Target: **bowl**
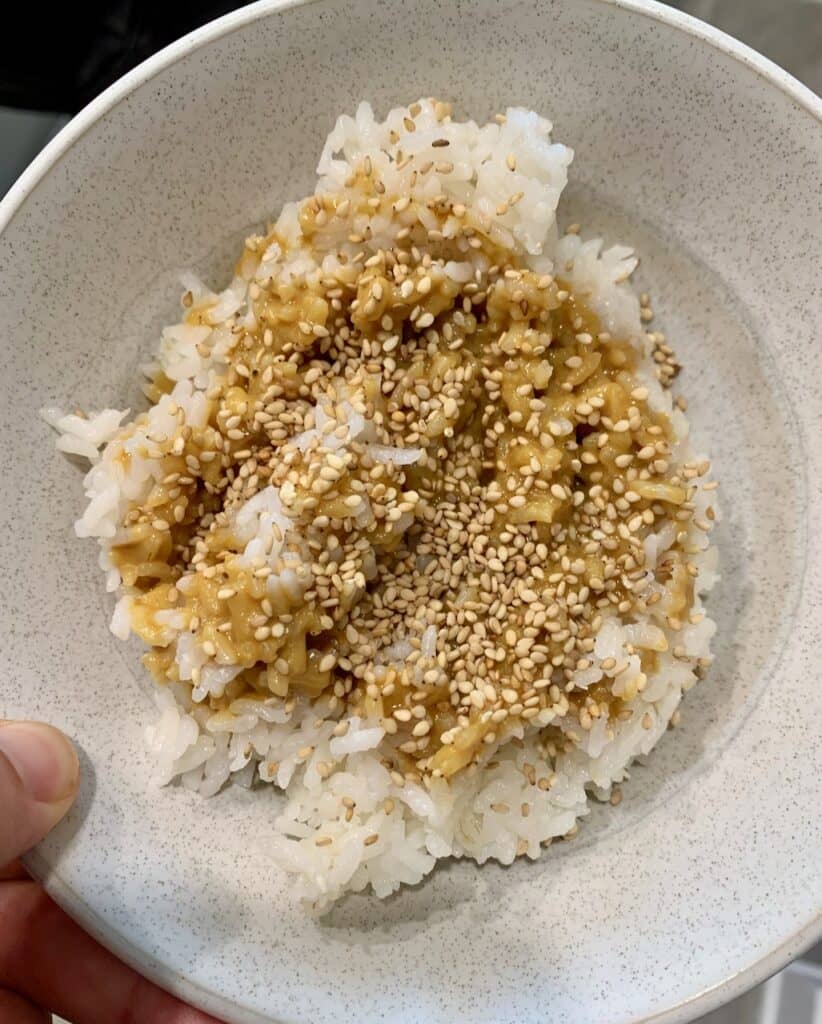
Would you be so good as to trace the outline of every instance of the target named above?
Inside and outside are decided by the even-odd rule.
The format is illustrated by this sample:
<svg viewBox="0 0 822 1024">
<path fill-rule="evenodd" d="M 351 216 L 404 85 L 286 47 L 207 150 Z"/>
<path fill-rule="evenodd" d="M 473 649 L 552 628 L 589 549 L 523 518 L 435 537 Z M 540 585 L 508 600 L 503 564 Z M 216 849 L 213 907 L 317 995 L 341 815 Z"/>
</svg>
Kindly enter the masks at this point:
<svg viewBox="0 0 822 1024">
<path fill-rule="evenodd" d="M 317 0 L 252 5 L 190 35 L 140 66 L 88 106 L 35 161 L 0 206 L 0 320 L 3 331 L 0 473 L 3 480 L 0 714 L 48 719 L 68 732 L 81 748 L 81 796 L 68 818 L 27 860 L 54 898 L 106 945 L 165 987 L 230 1022 L 389 1020 L 411 1022 L 675 1022 L 708 1010 L 780 968 L 822 933 L 822 697 L 817 662 L 822 636 L 822 450 L 816 440 L 822 414 L 820 314 L 822 103 L 778 68 L 713 29 L 650 2 L 591 0 L 463 0 L 458 4 Z M 544 112 L 577 155 L 560 218 L 635 246 L 642 256 L 639 285 L 652 293 L 658 319 L 685 363 L 683 381 L 696 438 L 710 450 L 722 485 L 724 520 L 717 532 L 723 578 L 709 602 L 719 626 L 714 667 L 683 705 L 683 722 L 633 774 L 620 808 L 597 807 L 575 841 L 552 847 L 537 864 L 442 866 L 425 882 L 386 901 L 351 895 L 320 921 L 306 914 L 262 852 L 277 800 L 234 788 L 206 802 L 181 788 L 150 789 L 141 733 L 153 710 L 137 651 L 113 640 L 94 547 L 75 540 L 70 526 L 83 500 L 78 467 L 58 457 L 37 411 L 44 406 L 136 405 L 137 372 L 178 303 L 177 271 L 190 266 L 216 283 L 226 278 L 243 235 L 310 188 L 321 143 L 337 116 L 367 96 L 379 110 L 432 93 L 455 101 L 459 113 L 483 119 L 512 103 Z"/>
</svg>

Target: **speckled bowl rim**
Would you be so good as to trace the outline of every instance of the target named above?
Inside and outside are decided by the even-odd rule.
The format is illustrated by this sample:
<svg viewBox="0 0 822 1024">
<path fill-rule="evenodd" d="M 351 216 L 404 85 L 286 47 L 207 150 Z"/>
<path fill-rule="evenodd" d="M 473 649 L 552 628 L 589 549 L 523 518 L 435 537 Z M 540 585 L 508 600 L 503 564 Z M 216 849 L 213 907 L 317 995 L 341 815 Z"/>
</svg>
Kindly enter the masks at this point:
<svg viewBox="0 0 822 1024">
<path fill-rule="evenodd" d="M 174 42 L 124 75 L 78 113 L 35 158 L 0 202 L 0 234 L 7 228 L 30 194 L 87 131 L 138 88 L 188 54 L 273 13 L 318 2 L 314 0 L 262 0 L 210 22 Z M 36 850 L 23 859 L 31 874 L 42 881 L 49 895 L 94 937 L 125 962 L 173 994 L 218 1015 L 235 1012 L 237 1007 L 212 990 L 192 983 L 127 942 L 84 902 Z M 822 125 L 822 99 L 776 64 L 729 35 L 697 19 L 652 0 L 594 0 L 604 6 L 620 8 L 682 32 L 714 48 L 752 70 L 799 105 Z M 822 908 L 817 908 L 813 916 L 790 938 L 734 975 L 662 1012 L 636 1020 L 635 1024 L 684 1024 L 738 996 L 775 973 L 822 938 Z M 271 1019 L 246 1010 L 243 1017 L 250 1024 L 271 1024 Z"/>
</svg>

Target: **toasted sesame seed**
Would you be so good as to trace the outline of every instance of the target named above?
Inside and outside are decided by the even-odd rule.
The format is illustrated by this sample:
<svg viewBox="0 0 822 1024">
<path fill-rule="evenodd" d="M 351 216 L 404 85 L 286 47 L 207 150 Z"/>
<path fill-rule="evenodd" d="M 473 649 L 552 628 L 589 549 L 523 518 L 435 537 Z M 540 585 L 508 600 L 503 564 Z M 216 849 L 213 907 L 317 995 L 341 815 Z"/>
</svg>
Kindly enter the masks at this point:
<svg viewBox="0 0 822 1024">
<path fill-rule="evenodd" d="M 277 274 L 249 285 L 253 328 L 241 312 L 228 323 L 227 370 L 210 378 L 208 427 L 193 430 L 181 405 L 164 398 L 173 425 L 151 499 L 130 504 L 121 529 L 135 531 L 134 552 L 172 549 L 157 591 L 187 617 L 190 632 L 207 657 L 249 665 L 226 692 L 294 708 L 297 700 L 315 702 L 334 738 L 347 734 L 351 717 L 380 724 L 387 737 L 377 750 L 396 787 L 478 771 L 500 743 L 534 743 L 527 784 L 549 790 L 554 761 L 603 720 L 608 731 L 652 678 L 643 651 L 628 645 L 618 661 L 597 656 L 596 636 L 610 616 L 659 623 L 672 656 L 700 668 L 676 637 L 701 619 L 691 603 L 695 553 L 717 516 L 696 494 L 716 487 L 701 459 L 683 464 L 663 413 L 648 409 L 649 388 L 632 386 L 648 367 L 624 338 L 597 329 L 583 298 L 496 241 L 493 217 L 466 203 L 453 203 L 436 177 L 455 173 L 448 153 L 403 154 L 404 132 L 422 132 L 424 104 L 414 104 L 391 140 L 393 169 L 403 175 L 401 195 L 379 178 L 384 160 L 363 155 L 343 190 L 312 196 L 299 206 L 304 246 L 311 250 L 313 231 L 340 239 L 339 252 L 287 292 Z M 238 510 L 273 486 L 283 512 L 263 521 L 248 558 Z M 657 378 L 667 388 L 679 367 L 662 333 L 648 329 L 645 339 Z M 677 535 L 655 565 L 648 562 L 645 540 L 673 524 Z M 504 217 L 524 199 L 515 176 L 495 210 Z M 443 132 L 432 147 L 447 148 L 448 110 L 434 105 Z M 277 234 L 248 243 L 258 262 Z M 664 595 L 677 595 L 676 614 L 660 615 Z M 336 764 L 314 758 L 319 778 L 329 778 Z M 593 667 L 604 676 L 585 688 L 578 679 Z M 449 261 L 466 268 L 465 281 L 449 277 Z M 124 568 L 143 569 L 123 547 Z M 651 320 L 650 298 L 642 295 L 642 317 Z M 354 803 L 346 797 L 344 819 L 353 822 Z M 517 154 L 509 153 L 505 167 L 517 172 Z M 647 712 L 640 721 L 647 730 L 657 720 Z M 524 819 L 532 804 L 515 802 Z"/>
</svg>

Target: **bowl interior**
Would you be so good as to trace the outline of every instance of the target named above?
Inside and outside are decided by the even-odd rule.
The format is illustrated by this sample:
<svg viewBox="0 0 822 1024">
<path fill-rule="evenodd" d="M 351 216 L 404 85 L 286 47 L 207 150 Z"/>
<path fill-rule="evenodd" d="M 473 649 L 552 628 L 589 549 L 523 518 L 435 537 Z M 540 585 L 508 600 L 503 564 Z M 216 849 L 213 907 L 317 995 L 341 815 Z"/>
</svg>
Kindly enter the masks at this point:
<svg viewBox="0 0 822 1024">
<path fill-rule="evenodd" d="M 822 360 L 813 348 L 820 242 L 817 200 L 805 177 L 822 157 L 821 133 L 809 113 L 744 63 L 646 13 L 595 1 L 464 3 L 442 10 L 430 0 L 415 5 L 317 2 L 237 16 L 234 29 L 197 47 L 189 44 L 91 123 L 32 189 L 0 237 L 0 315 L 5 334 L 0 469 L 8 482 L 1 539 L 9 586 L 0 589 L 3 644 L 0 715 L 46 717 L 75 737 L 83 752 L 84 780 L 78 808 L 31 860 L 61 899 L 110 945 L 162 981 L 229 1020 L 531 1020 L 573 1021 L 646 1019 L 723 982 L 798 933 L 819 910 L 822 884 L 807 816 L 785 796 L 784 752 L 757 761 L 772 738 L 792 736 L 793 792 L 819 793 L 803 757 L 819 734 L 795 709 L 819 704 L 800 665 L 821 631 L 808 609 L 807 536 L 818 513 L 816 456 L 804 440 L 818 411 L 810 383 Z M 290 902 L 288 882 L 269 866 L 264 852 L 278 798 L 231 790 L 206 803 L 179 788 L 150 792 L 140 732 L 153 713 L 137 650 L 113 640 L 94 545 L 75 541 L 70 527 L 82 501 L 80 469 L 56 455 L 39 407 L 138 406 L 137 370 L 178 308 L 177 272 L 191 266 L 216 285 L 226 278 L 244 235 L 309 188 L 322 141 L 337 115 L 368 97 L 380 111 L 423 94 L 452 99 L 458 115 L 483 119 L 508 105 L 523 104 L 551 116 L 557 137 L 577 151 L 560 220 L 636 247 L 642 258 L 637 277 L 685 368 L 680 381 L 698 444 L 711 454 L 721 483 L 721 581 L 709 602 L 719 626 L 715 666 L 684 704 L 682 723 L 633 774 L 620 808 L 596 808 L 575 842 L 554 847 L 537 863 L 504 869 L 454 864 L 386 902 L 350 896 L 319 923 Z M 756 821 L 775 813 L 779 828 L 769 848 Z M 763 912 L 763 885 L 775 906 Z"/>
</svg>

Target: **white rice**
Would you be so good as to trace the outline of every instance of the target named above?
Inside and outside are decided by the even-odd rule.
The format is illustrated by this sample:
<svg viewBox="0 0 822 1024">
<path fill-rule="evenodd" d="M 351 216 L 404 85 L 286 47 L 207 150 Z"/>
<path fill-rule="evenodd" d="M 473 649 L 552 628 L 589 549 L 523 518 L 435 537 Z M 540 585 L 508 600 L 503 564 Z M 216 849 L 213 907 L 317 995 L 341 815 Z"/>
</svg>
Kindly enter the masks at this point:
<svg viewBox="0 0 822 1024">
<path fill-rule="evenodd" d="M 525 732 L 521 720 L 500 744 L 489 745 L 482 766 L 467 769 L 449 781 L 433 778 L 429 788 L 393 777 L 380 760 L 381 726 L 352 717 L 342 737 L 315 703 L 238 699 L 225 712 L 213 713 L 202 701 L 221 694 L 239 667 L 211 662 L 170 614 L 163 626 L 175 646 L 181 680 L 200 670 L 197 686 L 177 684 L 156 688 L 159 717 L 146 734 L 158 784 L 175 781 L 207 797 L 230 781 L 271 783 L 286 792 L 287 802 L 266 843 L 273 863 L 297 875 L 298 893 L 320 911 L 346 892 L 371 888 L 380 897 L 423 878 L 440 858 L 452 856 L 511 863 L 518 851 L 536 859 L 547 840 L 566 835 L 588 811 L 591 796 L 606 798 L 637 756 L 647 754 L 666 730 L 684 692 L 695 684 L 697 664 L 708 659 L 715 626 L 707 616 L 673 634 L 666 617 L 665 591 L 642 620 L 625 625 L 612 616 L 601 626 L 590 667 L 574 679 L 588 687 L 603 677 L 602 662 L 610 658 L 628 663 L 619 680 L 633 715 L 626 721 L 599 719 L 574 750 L 546 764 L 534 747 L 536 730 L 553 719 L 546 711 Z M 573 151 L 550 140 L 551 124 L 531 111 L 508 109 L 505 124 L 439 123 L 429 101 L 422 101 L 413 135 L 403 129 L 404 108 L 392 111 L 382 123 L 365 102 L 353 117 L 340 116 L 319 158 L 317 192 L 351 192 L 344 182 L 367 153 L 390 192 L 424 200 L 440 193 L 466 206 L 497 243 L 520 251 L 536 271 L 554 270 L 587 300 L 610 332 L 647 347 L 638 300 L 628 280 L 637 262 L 630 249 L 572 235 L 557 238 L 556 211 Z M 276 243 L 216 294 L 190 274 L 182 282 L 207 323 L 172 325 L 163 331 L 157 359 L 175 388 L 132 424 L 120 427 L 128 412 L 110 409 L 85 417 L 48 409 L 43 416 L 59 433 L 57 447 L 92 463 L 84 481 L 87 505 L 75 528 L 79 537 L 97 537 L 110 592 L 122 583 L 109 555 L 128 503 L 145 497 L 162 473 L 157 444 L 175 430 L 174 405 L 192 428 L 208 421 L 208 383 L 224 368 L 235 325 L 254 326 L 247 291 L 252 280 L 310 278 L 332 267 L 338 250 L 352 255 L 357 248 L 333 225 L 307 241 L 302 238 L 294 204 L 285 205 L 276 230 L 289 243 L 286 255 Z M 270 486 L 235 512 L 234 526 L 249 561 L 267 551 L 272 561 L 295 526 L 284 514 L 278 493 Z M 716 580 L 716 552 L 690 520 L 686 543 L 699 570 L 694 613 L 702 613 L 702 598 Z M 410 464 L 421 457 L 420 449 L 394 449 L 375 442 L 363 417 L 348 408 L 348 438 L 368 442 L 374 461 Z M 392 130 L 405 154 L 440 161 L 444 149 L 434 143 L 447 138 L 450 170 L 411 180 L 412 167 L 397 171 Z M 661 388 L 646 359 L 652 404 L 670 414 L 678 434 L 677 461 L 692 459 L 685 418 L 672 409 L 670 395 Z M 301 594 L 309 575 L 297 556 L 284 572 L 270 578 L 271 593 Z M 672 527 L 644 539 L 649 574 L 676 540 Z M 449 262 L 444 271 L 457 282 L 469 281 L 483 258 L 467 247 L 461 260 Z M 368 250 L 390 246 L 404 219 L 372 222 Z M 129 637 L 131 596 L 125 592 L 116 605 L 110 628 L 120 640 Z M 659 649 L 657 669 L 638 693 L 639 657 L 627 647 Z M 385 665 L 404 661 L 412 647 L 401 637 L 381 654 Z M 305 448 L 321 433 L 329 416 L 318 406 L 314 426 L 296 441 Z M 551 786 L 531 786 L 522 771 L 529 763 Z M 514 190 L 523 198 L 502 216 L 496 210 Z M 436 629 L 422 637 L 423 656 L 436 650 Z M 552 720 L 570 733 L 575 723 Z M 684 656 L 673 658 L 672 647 L 684 648 Z M 307 761 L 297 752 L 311 747 Z M 332 842 L 317 846 L 320 834 Z M 505 162 L 516 156 L 516 171 Z"/>
</svg>

